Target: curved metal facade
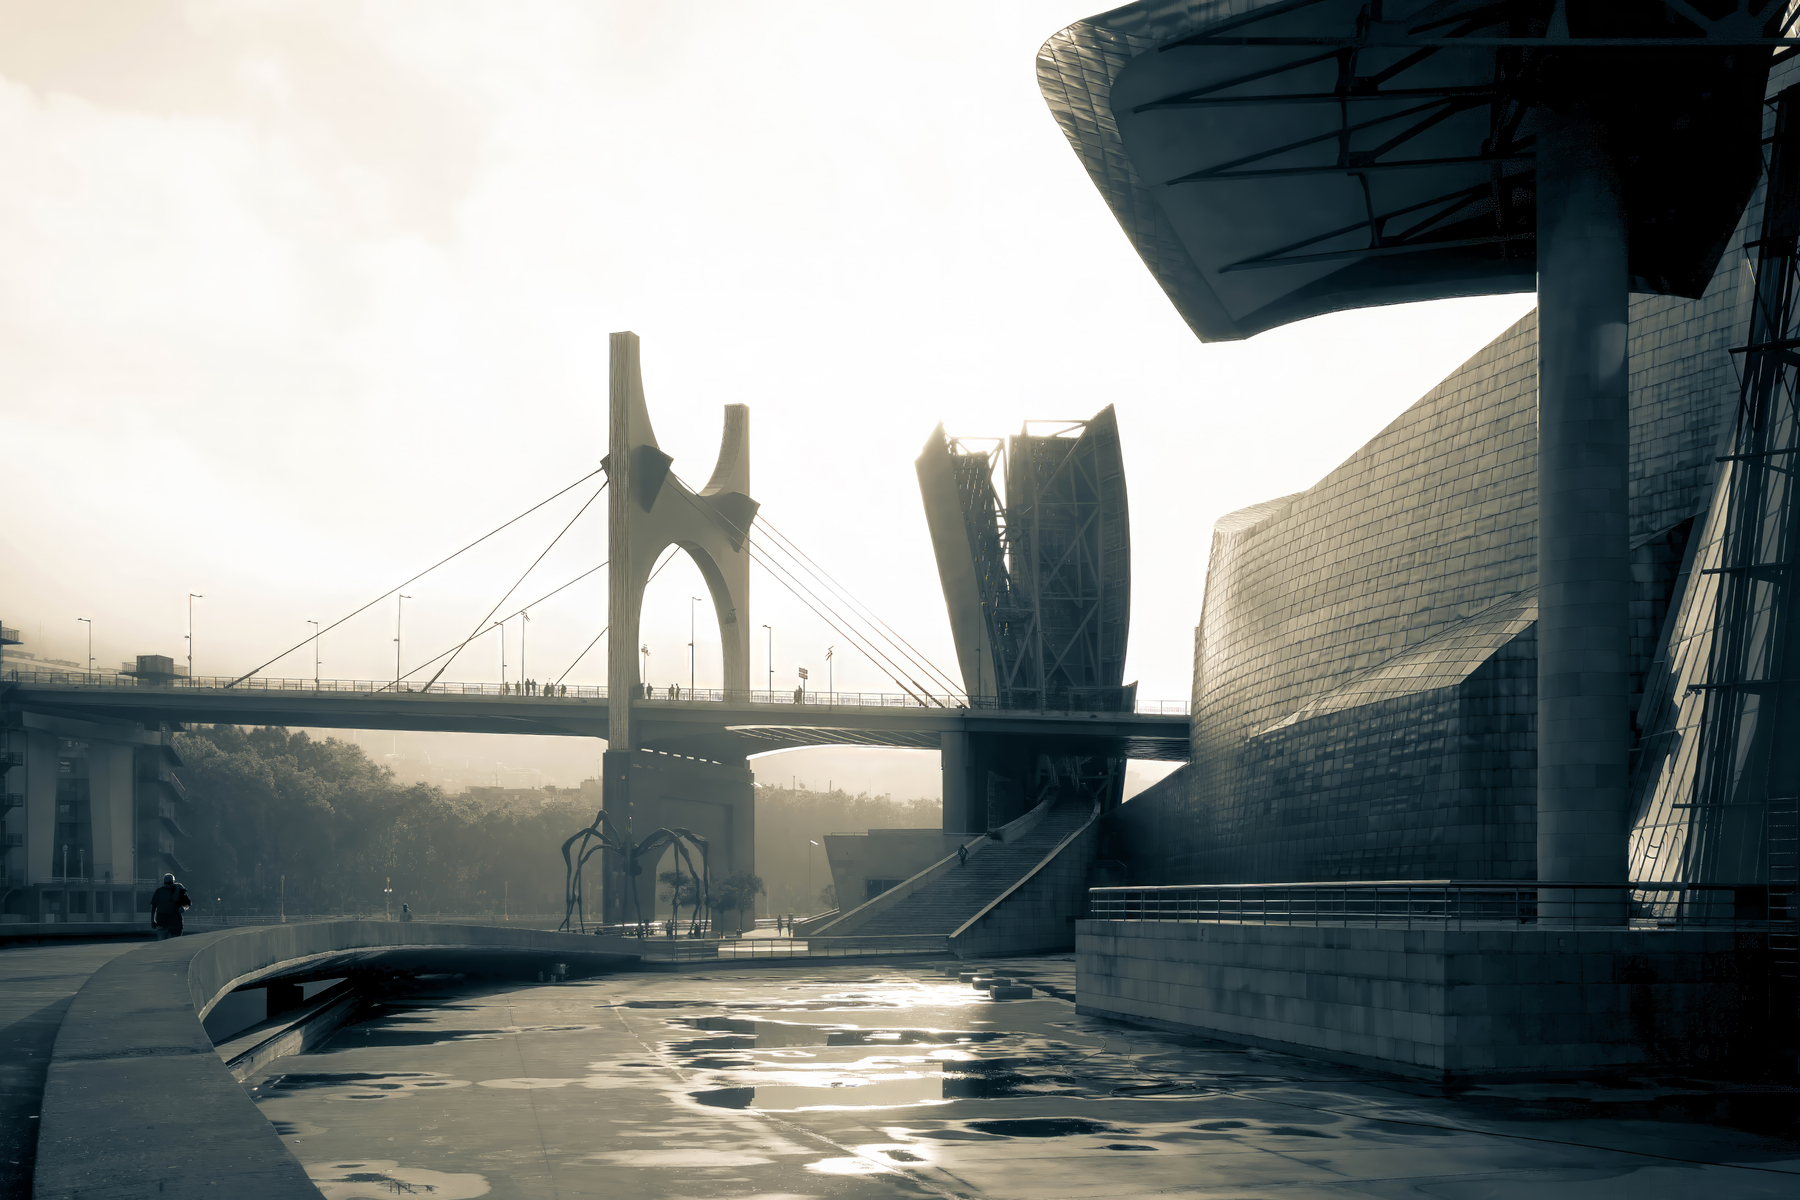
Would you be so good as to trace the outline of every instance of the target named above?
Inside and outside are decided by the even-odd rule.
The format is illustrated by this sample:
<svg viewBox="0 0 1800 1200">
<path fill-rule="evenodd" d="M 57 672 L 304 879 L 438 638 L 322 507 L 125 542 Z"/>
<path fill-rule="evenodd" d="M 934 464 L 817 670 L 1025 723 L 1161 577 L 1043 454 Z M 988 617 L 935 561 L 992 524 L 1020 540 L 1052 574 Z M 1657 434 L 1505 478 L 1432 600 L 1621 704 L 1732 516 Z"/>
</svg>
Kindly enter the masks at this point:
<svg viewBox="0 0 1800 1200">
<path fill-rule="evenodd" d="M 1242 338 L 1293 320 L 1353 307 L 1534 289 L 1536 266 L 1536 141 L 1538 113 L 1579 102 L 1604 107 L 1622 165 L 1635 291 L 1696 297 L 1703 291 L 1756 179 L 1760 107 L 1771 51 L 1750 45 L 1763 31 L 1678 14 L 1674 6 L 1584 0 L 1386 0 L 1372 9 L 1364 0 L 1214 0 L 1202 3 L 1133 3 L 1058 32 L 1039 52 L 1038 74 L 1046 102 L 1139 253 L 1195 333 L 1206 341 Z M 1595 40 L 1636 39 L 1629 47 Z"/>
</svg>

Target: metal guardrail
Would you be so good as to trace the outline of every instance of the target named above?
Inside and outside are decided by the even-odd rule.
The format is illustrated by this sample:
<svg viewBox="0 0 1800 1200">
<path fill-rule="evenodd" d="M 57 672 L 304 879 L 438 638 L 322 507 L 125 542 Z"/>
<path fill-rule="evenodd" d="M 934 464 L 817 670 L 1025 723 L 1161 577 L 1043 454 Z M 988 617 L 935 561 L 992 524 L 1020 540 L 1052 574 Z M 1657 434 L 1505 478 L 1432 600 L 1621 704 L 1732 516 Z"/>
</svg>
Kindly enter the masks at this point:
<svg viewBox="0 0 1800 1200">
<path fill-rule="evenodd" d="M 749 938 L 710 940 L 672 939 L 654 936 L 643 940 L 646 960 L 660 962 L 727 961 L 759 959 L 805 959 L 919 954 L 924 955 L 949 954 L 948 938 L 943 935 L 880 935 L 867 937 Z"/>
<path fill-rule="evenodd" d="M 1554 881 L 1484 881 L 1432 880 L 1090 888 L 1089 917 L 1096 920 L 1181 921 L 1330 926 L 1372 926 L 1418 928 L 1593 928 L 1599 926 L 1687 930 L 1790 931 L 1795 923 L 1797 897 L 1759 885 L 1701 884 L 1643 882 L 1595 884 Z"/>
<path fill-rule="evenodd" d="M 418 681 L 273 678 L 198 677 L 153 681 L 107 672 L 27 670 L 12 667 L 0 675 L 0 682 L 35 685 L 126 690 L 169 690 L 212 689 L 239 692 L 302 692 L 436 696 L 486 696 L 526 704 L 547 704 L 608 699 L 606 686 L 559 685 L 552 696 L 546 683 L 540 690 L 526 695 L 510 684 L 439 682 L 428 685 Z M 832 708 L 935 708 L 1039 712 L 1090 711 L 1051 709 L 1003 710 L 994 697 L 900 693 L 809 693 L 802 695 L 785 691 L 735 691 L 673 687 L 651 688 L 646 703 L 689 704 L 733 703 L 755 705 Z M 1136 715 L 1187 715 L 1187 701 L 1139 701 L 1132 712 Z"/>
<path fill-rule="evenodd" d="M 640 940 L 645 960 L 655 962 L 731 961 L 755 959 L 828 958 L 879 955 L 949 953 L 947 938 L 942 935 L 881 935 L 833 938 L 687 937 L 685 923 L 680 937 L 668 937 L 659 923 L 656 932 Z M 184 929 L 198 930 L 323 921 L 398 919 L 380 910 L 363 913 L 322 914 L 210 913 L 195 909 L 184 914 Z M 481 924 L 554 931 L 562 921 L 562 914 L 521 914 L 508 917 L 497 914 L 418 913 L 414 919 L 420 923 Z M 589 929 L 589 933 L 604 933 L 635 940 L 633 925 Z"/>
</svg>

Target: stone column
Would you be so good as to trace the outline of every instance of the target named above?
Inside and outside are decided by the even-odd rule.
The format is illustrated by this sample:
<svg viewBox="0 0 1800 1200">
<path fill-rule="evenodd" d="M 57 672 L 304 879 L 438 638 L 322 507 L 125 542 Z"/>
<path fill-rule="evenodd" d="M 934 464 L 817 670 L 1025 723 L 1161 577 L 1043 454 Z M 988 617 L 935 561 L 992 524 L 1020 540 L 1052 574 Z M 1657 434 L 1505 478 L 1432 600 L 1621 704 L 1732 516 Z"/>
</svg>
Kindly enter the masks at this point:
<svg viewBox="0 0 1800 1200">
<path fill-rule="evenodd" d="M 1538 139 L 1537 249 L 1539 314 L 1538 876 L 1539 880 L 1601 883 L 1623 881 L 1627 876 L 1629 715 L 1628 406 L 1626 360 L 1629 279 L 1625 214 L 1606 132 L 1587 110 L 1577 106 L 1547 122 Z M 1624 893 L 1541 892 L 1540 916 L 1592 924 L 1614 924 L 1624 916 Z"/>
<path fill-rule="evenodd" d="M 940 738 L 940 757 L 942 780 L 942 829 L 947 832 L 967 832 L 985 828 L 985 823 L 972 823 L 978 819 L 973 815 L 974 793 L 970 780 L 969 733 L 945 731 Z"/>
<path fill-rule="evenodd" d="M 632 478 L 631 401 L 640 384 L 637 335 L 628 332 L 611 333 L 607 474 L 609 526 L 608 661 L 608 733 L 602 768 L 603 806 L 619 834 L 635 844 L 630 765 L 635 742 L 632 724 L 633 702 L 640 690 L 636 661 L 638 625 L 632 574 L 630 502 Z M 606 923 L 627 922 L 635 915 L 628 892 L 637 882 L 626 875 L 623 862 L 612 852 L 602 852 L 602 914 Z"/>
</svg>

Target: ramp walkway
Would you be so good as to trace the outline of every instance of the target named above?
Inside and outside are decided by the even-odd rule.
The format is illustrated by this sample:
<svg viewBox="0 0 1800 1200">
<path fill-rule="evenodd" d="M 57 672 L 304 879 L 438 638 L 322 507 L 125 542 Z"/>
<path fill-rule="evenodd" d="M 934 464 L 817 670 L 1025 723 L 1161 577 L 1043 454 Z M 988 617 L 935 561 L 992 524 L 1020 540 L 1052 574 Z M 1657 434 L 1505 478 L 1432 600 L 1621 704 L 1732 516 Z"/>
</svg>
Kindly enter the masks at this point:
<svg viewBox="0 0 1800 1200">
<path fill-rule="evenodd" d="M 951 855 L 892 889 L 824 925 L 804 931 L 813 946 L 829 945 L 832 939 L 936 935 L 948 937 L 953 953 L 1016 953 L 1073 944 L 1073 927 L 1045 932 L 1043 911 L 1068 909 L 1072 917 L 1085 901 L 1086 872 L 1094 850 L 1094 832 L 1100 809 L 1092 798 L 1074 789 L 1060 789 L 1057 794 L 999 832 L 1000 840 L 989 837 L 970 842 L 966 864 Z M 976 924 L 1016 925 L 1011 937 L 1003 932 L 984 938 L 978 949 L 968 939 Z M 1003 910 L 1029 907 L 1043 910 L 1023 922 L 1007 921 Z"/>
</svg>

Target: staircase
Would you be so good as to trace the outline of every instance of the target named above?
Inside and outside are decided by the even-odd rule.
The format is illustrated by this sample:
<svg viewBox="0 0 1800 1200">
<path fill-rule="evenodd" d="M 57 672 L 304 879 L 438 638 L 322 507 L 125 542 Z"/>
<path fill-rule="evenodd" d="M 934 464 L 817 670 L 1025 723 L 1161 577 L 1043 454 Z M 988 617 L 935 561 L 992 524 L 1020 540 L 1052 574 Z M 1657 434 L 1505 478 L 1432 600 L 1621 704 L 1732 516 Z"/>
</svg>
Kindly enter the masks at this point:
<svg viewBox="0 0 1800 1200">
<path fill-rule="evenodd" d="M 1057 799 L 1033 828 L 1012 842 L 984 841 L 972 846 L 966 865 L 954 866 L 897 903 L 858 922 L 819 930 L 824 935 L 952 934 L 1032 870 L 1063 841 L 1094 819 L 1094 801 L 1078 794 L 1065 794 Z"/>
</svg>

